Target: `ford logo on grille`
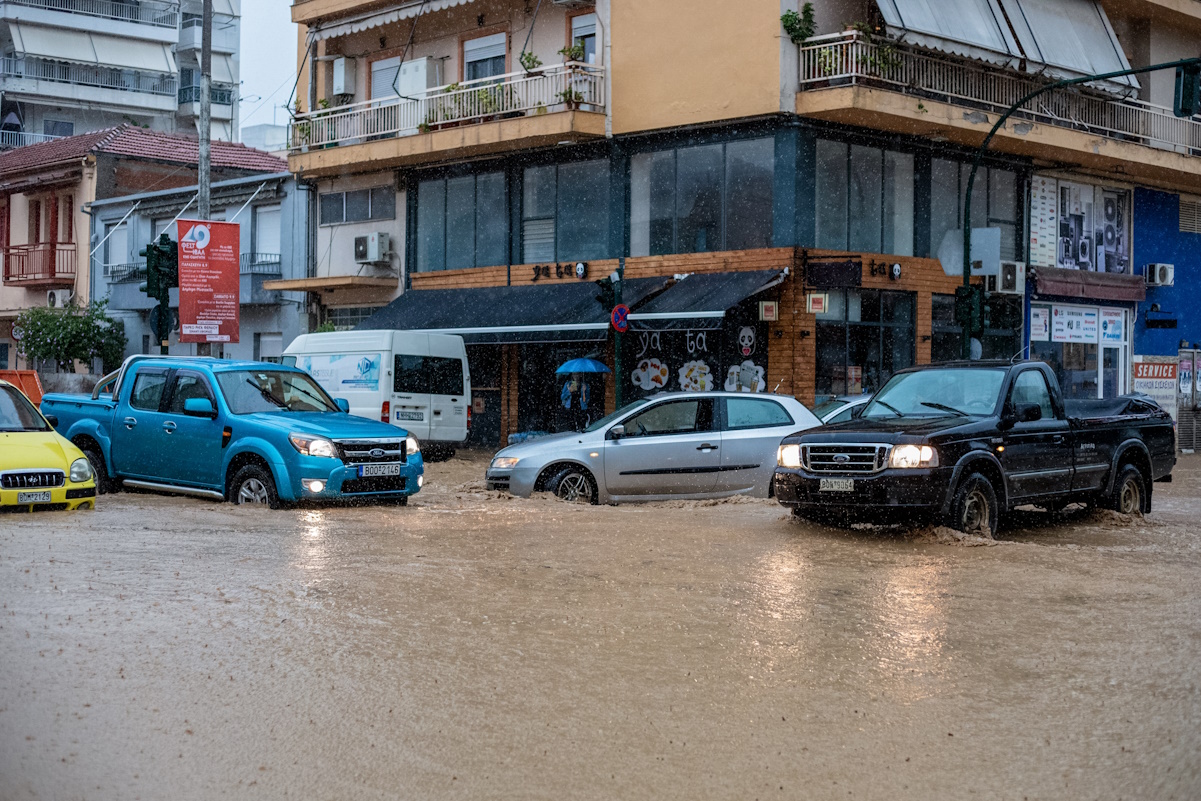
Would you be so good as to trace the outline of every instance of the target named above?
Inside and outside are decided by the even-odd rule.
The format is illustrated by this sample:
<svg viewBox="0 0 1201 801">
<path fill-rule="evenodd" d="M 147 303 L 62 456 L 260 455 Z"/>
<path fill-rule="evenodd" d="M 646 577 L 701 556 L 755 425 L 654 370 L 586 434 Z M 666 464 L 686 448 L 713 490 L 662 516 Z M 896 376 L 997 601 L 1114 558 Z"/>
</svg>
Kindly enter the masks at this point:
<svg viewBox="0 0 1201 801">
<path fill-rule="evenodd" d="M 832 457 L 832 460 L 836 463 L 846 463 L 850 461 L 850 456 L 845 454 L 837 454 Z"/>
<path fill-rule="evenodd" d="M 385 456 L 385 450 L 378 448 L 373 448 L 367 453 L 373 458 L 381 458 Z"/>
</svg>

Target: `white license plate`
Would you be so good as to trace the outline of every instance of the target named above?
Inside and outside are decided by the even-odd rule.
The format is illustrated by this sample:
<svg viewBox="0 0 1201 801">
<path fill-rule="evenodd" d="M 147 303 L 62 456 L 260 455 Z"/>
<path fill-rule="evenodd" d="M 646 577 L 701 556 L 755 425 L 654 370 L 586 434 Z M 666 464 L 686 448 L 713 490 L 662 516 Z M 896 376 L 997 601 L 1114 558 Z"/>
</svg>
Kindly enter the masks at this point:
<svg viewBox="0 0 1201 801">
<path fill-rule="evenodd" d="M 823 478 L 819 480 L 819 491 L 824 492 L 854 492 L 854 479 L 837 479 Z"/>
<path fill-rule="evenodd" d="M 410 411 L 397 411 L 395 414 L 395 419 L 399 420 L 414 421 L 421 421 L 425 418 L 423 412 L 418 411 L 414 412 Z"/>
<path fill-rule="evenodd" d="M 38 491 L 36 492 L 18 492 L 18 504 L 33 503 L 49 503 L 51 500 L 51 491 Z"/>
<path fill-rule="evenodd" d="M 360 465 L 358 468 L 358 477 L 398 476 L 400 473 L 400 465 L 397 463 L 386 463 L 382 464 L 376 464 Z"/>
</svg>

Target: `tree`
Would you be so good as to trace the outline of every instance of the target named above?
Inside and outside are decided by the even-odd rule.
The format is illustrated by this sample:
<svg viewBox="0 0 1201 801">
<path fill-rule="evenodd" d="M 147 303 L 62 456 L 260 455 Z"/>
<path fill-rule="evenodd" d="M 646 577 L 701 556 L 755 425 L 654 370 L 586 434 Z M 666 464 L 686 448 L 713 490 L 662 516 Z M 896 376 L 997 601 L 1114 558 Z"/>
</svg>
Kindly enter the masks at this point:
<svg viewBox="0 0 1201 801">
<path fill-rule="evenodd" d="M 73 373 L 75 360 L 90 362 L 98 357 L 101 361 L 105 372 L 116 369 L 122 361 L 127 342 L 123 322 L 107 317 L 107 301 L 94 301 L 84 308 L 54 309 L 36 306 L 19 314 L 15 325 L 21 330 L 20 351 L 30 361 L 52 361 L 62 370 Z"/>
</svg>

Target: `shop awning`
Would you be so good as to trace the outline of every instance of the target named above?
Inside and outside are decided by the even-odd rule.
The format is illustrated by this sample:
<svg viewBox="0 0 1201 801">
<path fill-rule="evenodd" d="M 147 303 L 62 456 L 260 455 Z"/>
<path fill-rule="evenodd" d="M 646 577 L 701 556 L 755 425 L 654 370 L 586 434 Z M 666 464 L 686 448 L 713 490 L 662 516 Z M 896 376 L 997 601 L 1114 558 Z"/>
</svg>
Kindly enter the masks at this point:
<svg viewBox="0 0 1201 801">
<path fill-rule="evenodd" d="M 1021 56 L 1018 46 L 996 0 L 876 0 L 889 34 L 901 40 L 931 49 L 1003 64 L 1015 63 Z"/>
<path fill-rule="evenodd" d="M 695 273 L 677 281 L 672 286 L 630 315 L 632 328 L 643 330 L 703 329 L 719 329 L 727 311 L 753 296 L 782 282 L 786 273 L 783 269 L 737 272 Z"/>
<path fill-rule="evenodd" d="M 147 72 L 164 73 L 176 73 L 176 64 L 168 44 L 124 38 L 102 34 L 58 28 L 52 28 L 21 22 L 14 22 L 9 24 L 15 51 L 22 56 L 43 58 L 99 66 L 108 66 Z"/>
<path fill-rule="evenodd" d="M 1036 294 L 1068 298 L 1137 302 L 1145 301 L 1146 287 L 1143 276 L 1096 272 L 1058 268 L 1038 267 L 1033 270 Z"/>
<path fill-rule="evenodd" d="M 427 14 L 471 2 L 472 0 L 418 0 L 411 2 L 400 3 L 394 8 L 359 15 L 337 23 L 313 29 L 310 34 L 316 41 L 365 31 L 372 28 L 390 24 L 422 14 Z"/>
<path fill-rule="evenodd" d="M 136 40 L 94 33 L 90 34 L 97 58 L 97 64 L 101 66 L 114 66 L 143 72 L 172 73 L 176 72 L 176 63 L 168 45 L 162 43 Z"/>
<path fill-rule="evenodd" d="M 1029 63 L 1029 72 L 1045 72 L 1059 80 L 1130 69 L 1130 64 L 1103 9 L 1095 0 L 1000 0 L 1021 48 Z M 1127 92 L 1138 89 L 1139 83 L 1133 75 L 1106 81 L 1113 90 Z"/>
<path fill-rule="evenodd" d="M 214 83 L 227 84 L 234 84 L 232 61 L 230 56 L 222 54 L 213 53 L 211 56 L 211 79 Z"/>
<path fill-rule="evenodd" d="M 262 283 L 265 290 L 288 291 L 322 292 L 345 289 L 382 289 L 395 291 L 399 284 L 398 278 L 383 278 L 349 275 L 325 276 L 296 279 L 285 279 L 267 280 Z"/>
<path fill-rule="evenodd" d="M 456 289 L 411 290 L 378 311 L 359 325 L 356 330 L 417 330 L 432 333 L 460 334 L 470 344 L 534 343 L 601 341 L 607 337 L 610 310 L 601 306 L 596 297 L 599 289 L 591 280 L 580 282 Z M 669 278 L 629 279 L 623 283 L 623 301 L 631 307 L 666 286 Z"/>
</svg>

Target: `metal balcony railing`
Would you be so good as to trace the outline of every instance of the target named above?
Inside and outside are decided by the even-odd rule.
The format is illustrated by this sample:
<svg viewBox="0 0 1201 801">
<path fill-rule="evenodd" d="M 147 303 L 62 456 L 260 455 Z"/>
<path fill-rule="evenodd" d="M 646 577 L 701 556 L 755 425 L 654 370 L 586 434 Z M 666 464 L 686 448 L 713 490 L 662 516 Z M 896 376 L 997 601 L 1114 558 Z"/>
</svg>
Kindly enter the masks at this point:
<svg viewBox="0 0 1201 801">
<path fill-rule="evenodd" d="M 72 243 L 41 243 L 33 245 L 11 246 L 0 251 L 3 257 L 3 281 L 7 284 L 73 284 L 76 274 L 76 245 Z"/>
<path fill-rule="evenodd" d="M 31 57 L 5 57 L 0 60 L 0 77 L 22 78 L 159 95 L 174 96 L 177 91 L 177 80 L 174 75 L 165 73 L 149 73 L 105 67 L 96 67 Z"/>
<path fill-rule="evenodd" d="M 20 131 L 0 131 L 0 150 L 7 150 L 32 144 L 54 140 L 62 137 L 51 135 Z"/>
<path fill-rule="evenodd" d="M 211 103 L 219 105 L 232 105 L 233 99 L 233 89 L 224 87 L 212 86 L 210 90 L 210 97 Z M 178 102 L 181 104 L 194 102 L 199 103 L 202 96 L 200 86 L 184 86 L 178 90 Z"/>
<path fill-rule="evenodd" d="M 6 5 L 31 7 L 132 22 L 167 28 L 176 28 L 179 20 L 178 4 L 145 0 L 138 2 L 127 2 L 120 0 L 3 0 Z"/>
<path fill-rule="evenodd" d="M 104 271 L 110 283 L 115 284 L 139 282 L 145 281 L 147 277 L 145 262 L 140 262 L 106 265 Z"/>
<path fill-rule="evenodd" d="M 282 260 L 280 254 L 276 253 L 253 252 L 240 254 L 240 275 L 254 275 L 277 276 L 281 275 Z"/>
<path fill-rule="evenodd" d="M 858 32 L 813 37 L 800 47 L 800 83 L 802 92 L 849 85 L 872 86 L 998 114 L 1046 81 L 999 68 L 987 68 L 893 42 L 869 38 Z M 1014 119 L 1024 119 L 1184 153 L 1195 153 L 1201 150 L 1201 117 L 1177 118 L 1170 109 L 1136 100 L 1106 98 L 1083 91 L 1064 89 L 1047 93 L 1014 114 Z"/>
<path fill-rule="evenodd" d="M 294 154 L 311 148 L 353 144 L 393 136 L 405 136 L 469 123 L 573 109 L 603 111 L 605 100 L 605 75 L 602 67 L 573 62 L 527 72 L 522 71 L 473 81 L 466 81 L 428 90 L 418 97 L 368 101 L 311 112 L 297 117 L 290 127 L 290 149 Z"/>
</svg>

